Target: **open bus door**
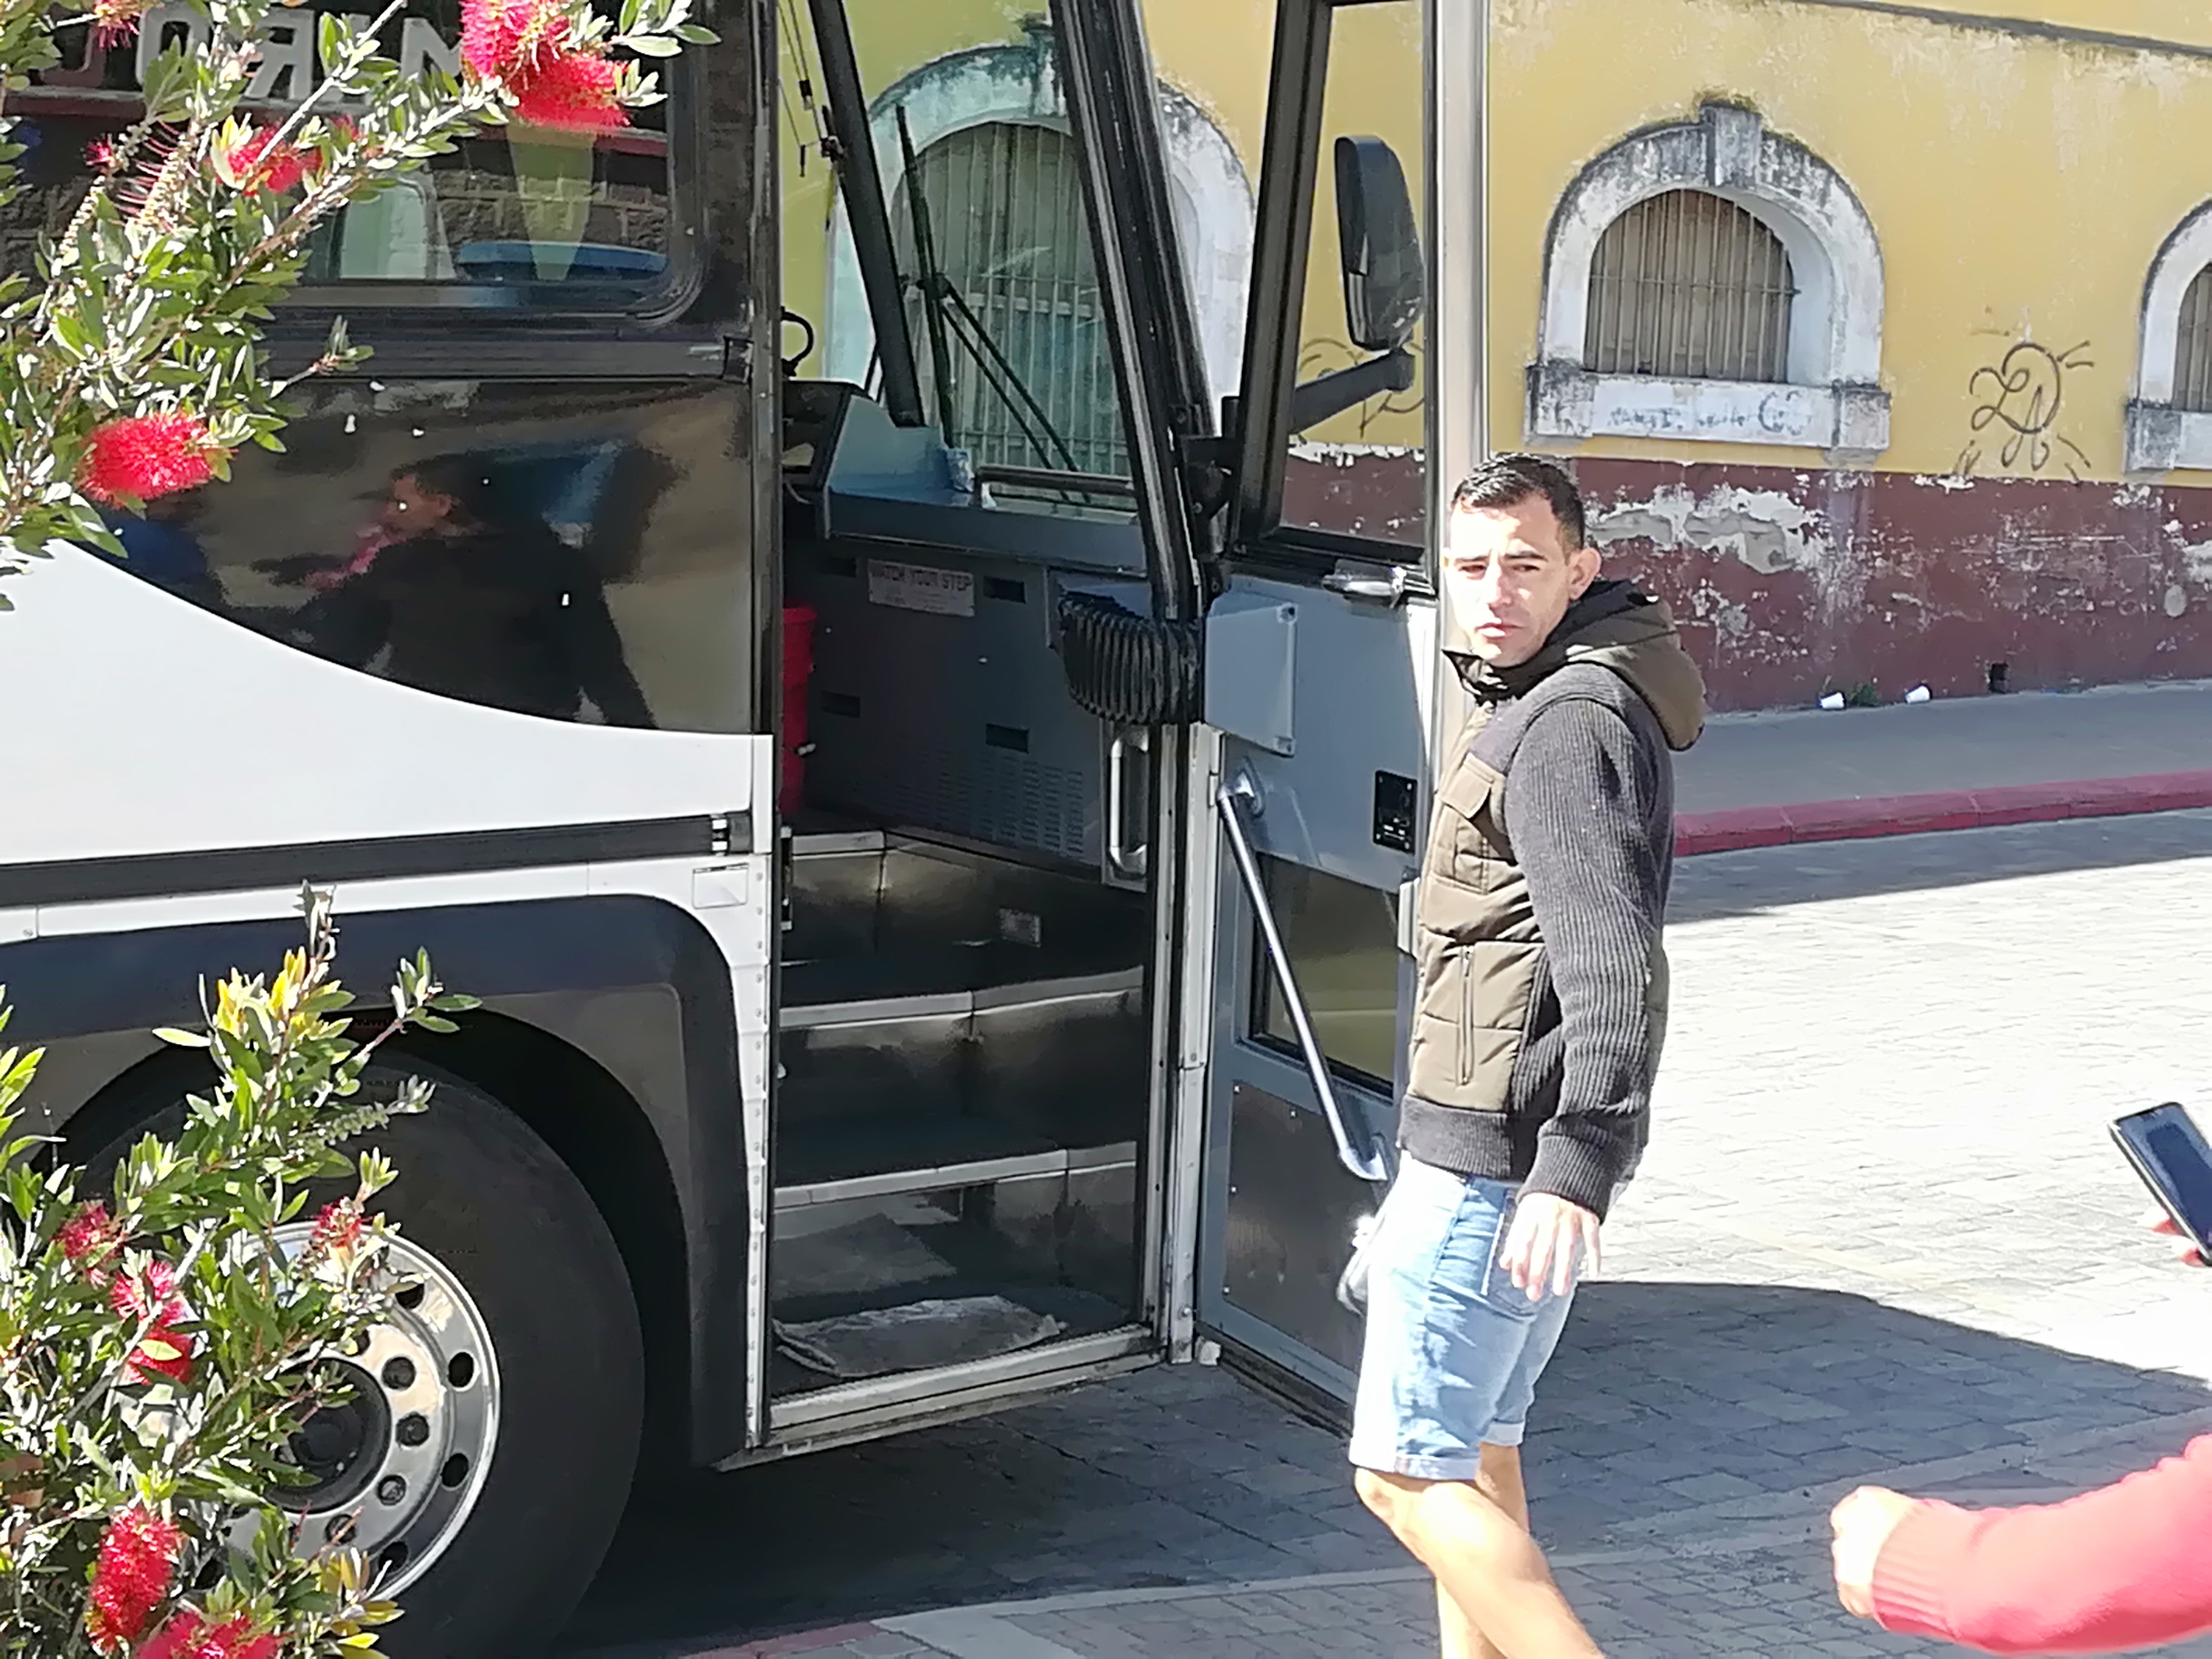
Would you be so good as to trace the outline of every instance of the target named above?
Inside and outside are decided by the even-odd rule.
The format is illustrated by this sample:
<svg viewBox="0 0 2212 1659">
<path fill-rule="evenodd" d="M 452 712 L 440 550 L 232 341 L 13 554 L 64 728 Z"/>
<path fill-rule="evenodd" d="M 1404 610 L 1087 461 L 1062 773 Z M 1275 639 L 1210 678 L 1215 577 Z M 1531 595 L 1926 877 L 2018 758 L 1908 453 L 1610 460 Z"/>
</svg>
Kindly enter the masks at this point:
<svg viewBox="0 0 2212 1659">
<path fill-rule="evenodd" d="M 1184 1106 L 1201 1135 L 1188 1336 L 1218 1342 L 1234 1362 L 1323 1408 L 1348 1401 L 1358 1363 L 1361 1320 L 1338 1290 L 1361 1220 L 1374 1212 L 1395 1163 L 1395 1120 L 1411 1015 L 1410 908 L 1429 803 L 1438 666 L 1433 555 L 1441 495 L 1479 450 L 1479 76 L 1482 9 L 1417 0 L 1283 0 L 1277 19 L 1242 395 L 1233 417 L 1236 486 L 1220 591 L 1207 611 L 1205 741 L 1192 766 L 1190 948 L 1210 964 L 1187 1008 L 1186 1052 L 1204 1054 L 1202 1097 Z"/>
</svg>

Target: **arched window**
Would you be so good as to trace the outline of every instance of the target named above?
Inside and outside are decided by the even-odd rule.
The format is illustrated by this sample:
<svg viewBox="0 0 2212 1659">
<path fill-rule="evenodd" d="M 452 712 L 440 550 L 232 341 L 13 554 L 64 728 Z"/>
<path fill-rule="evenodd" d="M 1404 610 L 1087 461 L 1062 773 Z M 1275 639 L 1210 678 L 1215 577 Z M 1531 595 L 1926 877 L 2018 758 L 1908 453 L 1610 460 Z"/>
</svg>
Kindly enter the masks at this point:
<svg viewBox="0 0 2212 1659">
<path fill-rule="evenodd" d="M 1779 238 L 1748 211 L 1705 191 L 1676 190 L 1640 202 L 1617 218 L 1601 237 L 1591 267 L 1584 365 L 1591 373 L 1771 382 L 1785 380 L 1795 282 L 1789 254 Z"/>
<path fill-rule="evenodd" d="M 1564 194 L 1547 238 L 1539 344 L 1529 377 L 1528 432 L 1533 438 L 1576 439 L 1609 434 L 1785 445 L 1867 455 L 1888 447 L 1889 399 L 1879 385 L 1884 283 L 1881 250 L 1864 207 L 1835 170 L 1801 144 L 1770 131 L 1754 111 L 1711 103 L 1692 121 L 1651 129 L 1625 140 L 1588 165 Z"/>
<path fill-rule="evenodd" d="M 946 171 L 947 187 L 975 201 L 961 175 L 988 166 L 992 146 L 1035 145 L 1031 176 L 1057 169 L 1061 184 L 1044 187 L 1042 199 L 1063 204 L 1067 234 L 1058 249 L 1062 272 L 1073 270 L 1079 285 L 1090 283 L 1090 240 L 1075 173 L 1066 165 L 1072 144 L 1049 33 L 1031 28 L 1028 45 L 987 46 L 950 54 L 913 70 L 871 100 L 874 143 L 896 219 L 902 269 L 913 243 L 903 188 L 902 118 L 915 147 L 917 165 Z M 1210 389 L 1216 398 L 1234 394 L 1239 379 L 1254 231 L 1255 203 L 1243 163 L 1224 134 L 1191 98 L 1162 83 L 1158 95 L 1171 204 Z M 832 209 L 823 372 L 831 378 L 866 383 L 872 373 L 876 344 L 842 200 Z M 929 341 L 918 331 L 914 341 L 924 380 L 931 374 Z M 981 134 L 966 154 L 938 149 L 971 131 Z M 1112 379 L 1106 377 L 1094 409 L 1109 408 Z M 924 186 L 933 204 L 941 191 L 934 181 Z M 1012 235 L 1022 232 L 1017 217 L 1002 227 Z M 1026 202 L 1039 201 L 1039 190 L 1028 189 Z M 1005 129 L 1045 137 L 1017 138 Z"/>
<path fill-rule="evenodd" d="M 2179 469 L 2212 470 L 2212 203 L 2206 203 L 2184 220 L 2167 239 L 2151 264 L 2141 313 L 2139 354 L 2135 387 L 2126 414 L 2126 466 L 2130 471 L 2156 473 Z"/>
<path fill-rule="evenodd" d="M 995 120 L 961 129 L 930 144 L 896 186 L 891 210 L 900 269 L 917 278 L 907 306 L 927 410 L 938 411 L 934 340 L 945 339 L 952 428 L 947 441 L 969 450 L 977 462 L 1120 476 L 1127 468 L 1113 368 L 1073 139 L 1056 127 Z M 936 267 L 925 272 L 915 238 L 914 191 L 919 185 Z M 934 277 L 943 301 L 933 325 L 927 295 Z"/>
<path fill-rule="evenodd" d="M 2212 412 L 2212 264 L 2197 273 L 2184 296 L 2179 315 L 2175 362 L 2173 404 L 2179 410 L 2192 412 Z"/>
</svg>

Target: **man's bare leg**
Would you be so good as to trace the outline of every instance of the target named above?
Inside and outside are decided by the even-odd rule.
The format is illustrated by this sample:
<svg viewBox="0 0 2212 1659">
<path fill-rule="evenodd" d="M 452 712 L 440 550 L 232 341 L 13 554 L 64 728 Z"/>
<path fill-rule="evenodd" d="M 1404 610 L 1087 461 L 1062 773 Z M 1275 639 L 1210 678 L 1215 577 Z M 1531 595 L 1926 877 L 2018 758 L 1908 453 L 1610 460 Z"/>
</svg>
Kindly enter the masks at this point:
<svg viewBox="0 0 2212 1659">
<path fill-rule="evenodd" d="M 1362 1470 L 1356 1481 L 1361 1498 L 1437 1580 L 1444 1659 L 1601 1659 L 1601 1652 L 1568 1607 L 1530 1534 L 1516 1449 L 1484 1445 L 1481 1474 L 1475 1481 L 1427 1481 Z"/>
<path fill-rule="evenodd" d="M 1524 1530 L 1533 1532 L 1518 1448 L 1486 1443 L 1480 1447 L 1480 1466 L 1475 1483 L 1478 1489 Z M 1485 1638 L 1469 1612 L 1460 1606 L 1441 1579 L 1437 1581 L 1443 1659 L 1509 1659 L 1496 1645 Z"/>
</svg>

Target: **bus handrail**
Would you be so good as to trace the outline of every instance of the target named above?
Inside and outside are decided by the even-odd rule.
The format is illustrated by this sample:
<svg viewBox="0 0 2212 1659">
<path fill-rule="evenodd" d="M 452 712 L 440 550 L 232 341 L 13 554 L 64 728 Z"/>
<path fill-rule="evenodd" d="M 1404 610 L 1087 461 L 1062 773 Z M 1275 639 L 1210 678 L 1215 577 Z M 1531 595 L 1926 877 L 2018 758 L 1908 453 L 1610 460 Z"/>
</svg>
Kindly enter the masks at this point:
<svg viewBox="0 0 2212 1659">
<path fill-rule="evenodd" d="M 1373 1184 L 1386 1184 L 1390 1178 L 1388 1158 L 1376 1138 L 1363 1151 L 1355 1146 L 1291 962 L 1262 880 L 1243 817 L 1245 801 L 1258 808 L 1261 793 L 1249 773 L 1241 771 L 1221 784 L 1215 796 L 1216 807 L 1253 911 L 1322 1110 L 1335 1142 L 1340 1164 L 1353 1175 Z"/>
</svg>

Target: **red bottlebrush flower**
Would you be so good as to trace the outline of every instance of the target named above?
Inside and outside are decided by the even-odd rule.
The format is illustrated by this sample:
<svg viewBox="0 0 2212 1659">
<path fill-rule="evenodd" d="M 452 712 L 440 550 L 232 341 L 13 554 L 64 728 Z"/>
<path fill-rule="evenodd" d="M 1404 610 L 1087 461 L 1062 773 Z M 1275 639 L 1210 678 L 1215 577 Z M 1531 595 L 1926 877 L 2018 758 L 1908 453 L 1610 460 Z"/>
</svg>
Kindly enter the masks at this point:
<svg viewBox="0 0 2212 1659">
<path fill-rule="evenodd" d="M 283 1643 L 276 1634 L 254 1633 L 247 1615 L 238 1614 L 219 1625 L 211 1625 L 199 1611 L 187 1607 L 176 1613 L 141 1650 L 137 1659 L 276 1659 Z"/>
<path fill-rule="evenodd" d="M 138 1279 L 128 1276 L 118 1281 L 111 1294 L 111 1304 L 117 1314 L 133 1320 L 152 1320 L 139 1344 L 125 1364 L 125 1379 L 133 1383 L 149 1382 L 156 1373 L 179 1382 L 188 1382 L 191 1373 L 192 1346 L 189 1338 L 178 1334 L 173 1325 L 186 1316 L 185 1304 L 175 1293 L 175 1273 L 167 1262 L 154 1261 L 147 1265 L 143 1289 Z M 155 1305 L 149 1315 L 148 1291 Z"/>
<path fill-rule="evenodd" d="M 135 1504 L 112 1518 L 100 1544 L 87 1616 L 87 1632 L 96 1651 L 106 1656 L 125 1652 L 143 1633 L 152 1616 L 168 1593 L 182 1535 L 173 1522 Z"/>
<path fill-rule="evenodd" d="M 96 1270 L 121 1241 L 121 1229 L 102 1204 L 95 1200 L 82 1206 L 58 1231 L 57 1239 L 68 1261 L 83 1266 L 88 1273 Z"/>
<path fill-rule="evenodd" d="M 291 143 L 278 143 L 276 128 L 257 127 L 226 148 L 219 149 L 216 159 L 218 174 L 240 191 L 264 189 L 280 194 L 300 184 L 313 157 Z"/>
<path fill-rule="evenodd" d="M 118 146 L 112 137 L 102 137 L 92 141 L 86 147 L 85 156 L 88 164 L 100 173 L 112 173 L 118 167 L 119 156 Z"/>
<path fill-rule="evenodd" d="M 310 1255 L 334 1250 L 348 1250 L 358 1246 L 363 1228 L 363 1218 L 356 1201 L 348 1199 L 325 1206 L 319 1213 L 310 1233 L 307 1251 Z"/>
<path fill-rule="evenodd" d="M 121 495 L 150 499 L 204 484 L 214 476 L 211 460 L 222 449 L 211 441 L 205 422 L 194 415 L 174 412 L 121 417 L 101 425 L 90 434 L 77 478 L 79 487 L 92 498 L 112 506 Z"/>
<path fill-rule="evenodd" d="M 134 35 L 145 12 L 149 9 L 153 0 L 93 0 L 89 8 L 94 42 L 103 46 L 112 46 Z"/>
<path fill-rule="evenodd" d="M 628 115 L 617 96 L 619 67 L 611 59 L 595 52 L 560 52 L 546 57 L 508 82 L 517 100 L 514 115 L 518 121 L 548 128 L 578 132 L 602 132 L 627 125 Z"/>
<path fill-rule="evenodd" d="M 543 58 L 561 52 L 568 43 L 571 27 L 553 0 L 463 0 L 460 54 L 465 70 L 483 79 L 506 81 L 537 65 Z"/>
</svg>

